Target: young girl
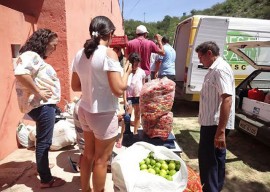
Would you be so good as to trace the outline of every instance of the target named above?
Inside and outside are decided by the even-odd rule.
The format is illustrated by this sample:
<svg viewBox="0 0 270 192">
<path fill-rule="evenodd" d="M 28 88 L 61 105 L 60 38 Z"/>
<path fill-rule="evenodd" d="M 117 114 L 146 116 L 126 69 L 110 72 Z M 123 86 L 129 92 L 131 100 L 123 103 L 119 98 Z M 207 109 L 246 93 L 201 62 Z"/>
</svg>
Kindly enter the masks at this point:
<svg viewBox="0 0 270 192">
<path fill-rule="evenodd" d="M 132 73 L 129 75 L 128 80 L 128 85 L 127 89 L 124 93 L 124 103 L 126 108 L 131 115 L 133 108 L 134 110 L 134 134 L 137 134 L 137 131 L 140 126 L 140 117 L 139 100 L 140 94 L 142 87 L 145 82 L 146 72 L 139 67 L 141 60 L 139 54 L 135 53 L 131 53 L 128 59 L 129 61 L 132 65 Z"/>
<path fill-rule="evenodd" d="M 136 53 L 131 53 L 128 58 L 128 59 L 132 66 L 132 71 L 128 78 L 128 85 L 127 89 L 124 93 L 123 100 L 124 98 L 124 104 L 125 110 L 127 110 L 129 114 L 131 114 L 134 107 L 134 116 L 135 114 L 134 121 L 134 130 L 133 134 L 137 134 L 138 132 L 137 131 L 140 125 L 140 115 L 139 102 L 139 98 L 142 87 L 145 82 L 145 78 L 146 76 L 145 71 L 140 68 L 139 65 L 141 60 L 140 56 Z M 124 125 L 122 125 L 121 135 L 120 136 L 116 144 L 116 147 L 120 148 L 122 145 L 122 141 L 124 130 Z"/>
</svg>

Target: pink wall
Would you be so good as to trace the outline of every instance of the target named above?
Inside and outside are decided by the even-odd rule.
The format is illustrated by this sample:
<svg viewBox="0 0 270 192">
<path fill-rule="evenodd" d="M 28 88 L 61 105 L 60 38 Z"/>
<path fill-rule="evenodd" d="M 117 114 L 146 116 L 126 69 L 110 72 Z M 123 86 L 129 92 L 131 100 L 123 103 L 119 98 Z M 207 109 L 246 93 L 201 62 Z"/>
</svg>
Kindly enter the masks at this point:
<svg viewBox="0 0 270 192">
<path fill-rule="evenodd" d="M 123 30 L 121 13 L 118 1 L 114 0 L 104 0 L 94 1 L 84 0 L 80 1 L 66 0 L 66 8 L 67 12 L 66 16 L 67 24 L 67 36 L 68 42 L 67 40 L 68 60 L 68 67 L 71 72 L 71 64 L 74 56 L 78 50 L 82 48 L 84 43 L 87 38 L 88 40 L 90 36 L 89 31 L 89 25 L 91 21 L 95 16 L 102 15 L 108 16 L 112 21 L 116 27 L 115 35 L 123 35 L 125 30 Z M 72 100 L 75 95 L 78 96 L 79 94 L 74 92 L 70 89 L 71 94 L 70 95 Z"/>
<path fill-rule="evenodd" d="M 65 100 L 70 101 L 76 95 L 80 93 L 73 93 L 70 88 L 71 67 L 70 66 L 75 53 L 82 47 L 84 42 L 89 36 L 88 27 L 92 18 L 98 15 L 104 15 L 109 17 L 113 22 L 117 28 L 116 35 L 124 35 L 122 24 L 122 20 L 118 3 L 116 0 L 102 0 L 98 1 L 80 0 L 45 0 L 42 5 L 42 1 L 32 1 L 26 0 L 25 2 L 31 3 L 31 6 L 27 6 L 27 4 L 22 4 L 20 0 L 12 0 L 11 3 L 3 5 L 2 0 L 0 3 L 0 33 L 0 63 L 1 67 L 0 74 L 0 144 L 0 160 L 12 152 L 17 149 L 16 134 L 17 125 L 24 115 L 19 112 L 15 88 L 15 79 L 13 73 L 13 69 L 11 48 L 11 44 L 18 44 L 22 45 L 35 29 L 45 27 L 51 29 L 57 33 L 59 37 L 59 42 L 57 49 L 47 61 L 54 67 L 61 81 L 62 93 L 61 107 L 65 105 Z M 41 10 L 40 13 L 36 12 L 31 12 L 27 7 L 38 7 L 33 10 Z"/>
<path fill-rule="evenodd" d="M 11 44 L 23 44 L 27 38 L 32 33 L 36 26 L 30 23 L 25 21 L 25 17 L 22 13 L 5 7 L 0 4 L 0 35 L 1 39 L 0 48 L 0 64 L 1 68 L 0 73 L 0 99 L 1 97 L 0 104 L 0 159 L 1 159 L 17 148 L 16 135 L 16 128 L 23 115 L 19 111 L 17 103 L 17 99 L 15 89 L 15 79 L 13 73 L 13 69 L 11 48 Z"/>
</svg>

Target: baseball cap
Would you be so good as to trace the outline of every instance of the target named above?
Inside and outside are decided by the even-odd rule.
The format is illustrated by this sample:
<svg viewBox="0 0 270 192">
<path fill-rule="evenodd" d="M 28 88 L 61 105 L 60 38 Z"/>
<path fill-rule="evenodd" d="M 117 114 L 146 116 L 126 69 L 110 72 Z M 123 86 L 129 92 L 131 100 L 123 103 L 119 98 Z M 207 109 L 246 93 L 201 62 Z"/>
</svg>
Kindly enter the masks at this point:
<svg viewBox="0 0 270 192">
<path fill-rule="evenodd" d="M 136 34 L 140 34 L 149 33 L 147 30 L 147 28 L 143 25 L 139 25 L 136 29 Z"/>
</svg>

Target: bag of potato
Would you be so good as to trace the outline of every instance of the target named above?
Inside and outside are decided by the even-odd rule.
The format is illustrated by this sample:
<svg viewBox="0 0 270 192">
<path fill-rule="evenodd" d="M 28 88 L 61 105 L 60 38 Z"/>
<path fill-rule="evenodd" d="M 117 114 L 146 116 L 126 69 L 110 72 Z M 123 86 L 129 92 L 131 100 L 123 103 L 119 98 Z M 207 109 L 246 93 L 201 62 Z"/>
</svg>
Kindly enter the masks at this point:
<svg viewBox="0 0 270 192">
<path fill-rule="evenodd" d="M 111 165 L 112 171 L 112 177 L 114 184 L 114 191 L 117 192 L 171 192 L 182 191 L 186 188 L 188 175 L 187 168 L 183 160 L 177 155 L 173 152 L 167 148 L 162 146 L 155 146 L 151 144 L 144 142 L 137 142 L 123 151 L 114 158 Z M 147 158 L 150 153 L 157 161 L 162 161 L 166 162 L 175 161 L 179 162 L 180 167 L 178 171 L 174 173 L 172 177 L 167 179 L 160 173 L 156 173 L 150 168 L 147 170 L 142 170 L 141 164 Z M 166 168 L 165 164 L 163 168 Z M 155 165 L 150 165 L 153 167 Z"/>
</svg>

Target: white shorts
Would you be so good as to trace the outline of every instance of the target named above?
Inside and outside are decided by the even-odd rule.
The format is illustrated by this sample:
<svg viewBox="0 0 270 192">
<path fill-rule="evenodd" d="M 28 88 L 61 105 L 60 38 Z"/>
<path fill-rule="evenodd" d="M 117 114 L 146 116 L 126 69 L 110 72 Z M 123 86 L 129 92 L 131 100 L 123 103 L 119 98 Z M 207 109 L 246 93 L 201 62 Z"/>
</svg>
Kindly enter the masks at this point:
<svg viewBox="0 0 270 192">
<path fill-rule="evenodd" d="M 103 140 L 110 139 L 117 136 L 118 134 L 118 120 L 117 113 L 115 112 L 92 113 L 90 113 L 82 108 L 83 107 L 79 107 L 78 113 L 79 119 L 81 126 L 84 131 L 92 131 L 97 139 Z"/>
</svg>

